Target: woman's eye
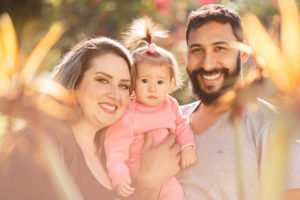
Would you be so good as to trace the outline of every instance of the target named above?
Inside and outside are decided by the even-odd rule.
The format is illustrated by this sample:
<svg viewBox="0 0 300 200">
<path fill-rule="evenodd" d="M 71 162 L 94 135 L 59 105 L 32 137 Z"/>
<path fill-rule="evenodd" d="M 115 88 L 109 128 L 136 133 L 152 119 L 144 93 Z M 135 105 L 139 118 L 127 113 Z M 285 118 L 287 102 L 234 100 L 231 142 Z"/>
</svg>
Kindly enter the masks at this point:
<svg viewBox="0 0 300 200">
<path fill-rule="evenodd" d="M 165 82 L 163 80 L 159 80 L 156 82 L 160 85 L 161 85 Z"/>
<path fill-rule="evenodd" d="M 107 79 L 103 78 L 96 78 L 96 82 L 97 81 L 101 83 L 105 83 L 105 84 L 109 82 Z"/>
<path fill-rule="evenodd" d="M 142 79 L 143 84 L 144 83 L 148 83 L 149 81 L 146 79 Z"/>
<path fill-rule="evenodd" d="M 121 84 L 120 86 L 122 89 L 129 90 L 130 86 L 131 85 L 125 84 Z"/>
</svg>

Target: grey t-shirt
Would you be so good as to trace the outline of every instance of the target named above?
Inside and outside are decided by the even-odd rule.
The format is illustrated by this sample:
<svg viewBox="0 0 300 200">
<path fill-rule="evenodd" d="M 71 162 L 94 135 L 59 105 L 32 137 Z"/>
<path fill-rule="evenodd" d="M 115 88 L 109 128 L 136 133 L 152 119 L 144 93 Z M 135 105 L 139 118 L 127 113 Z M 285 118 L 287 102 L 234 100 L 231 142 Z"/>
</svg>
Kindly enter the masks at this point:
<svg viewBox="0 0 300 200">
<path fill-rule="evenodd" d="M 257 193 L 259 186 L 260 177 L 263 172 L 262 168 L 266 165 L 266 153 L 269 146 L 269 137 L 271 137 L 270 125 L 276 115 L 273 106 L 264 101 L 259 99 L 257 103 L 246 105 L 243 110 L 241 124 L 241 132 L 238 137 L 234 129 L 234 125 L 230 117 L 231 111 L 225 113 L 210 127 L 204 132 L 199 135 L 195 134 L 196 150 L 198 161 L 196 165 L 180 172 L 178 178 L 184 189 L 186 200 L 250 200 L 257 199 Z M 298 139 L 294 139 L 293 151 L 288 158 L 294 163 L 290 166 L 287 184 L 287 188 L 300 188 L 300 156 L 295 155 L 300 152 L 300 143 L 296 143 L 300 138 L 298 133 Z M 200 105 L 199 101 L 181 107 L 182 114 L 189 119 L 192 112 Z M 239 138 L 240 143 L 234 142 Z"/>
</svg>

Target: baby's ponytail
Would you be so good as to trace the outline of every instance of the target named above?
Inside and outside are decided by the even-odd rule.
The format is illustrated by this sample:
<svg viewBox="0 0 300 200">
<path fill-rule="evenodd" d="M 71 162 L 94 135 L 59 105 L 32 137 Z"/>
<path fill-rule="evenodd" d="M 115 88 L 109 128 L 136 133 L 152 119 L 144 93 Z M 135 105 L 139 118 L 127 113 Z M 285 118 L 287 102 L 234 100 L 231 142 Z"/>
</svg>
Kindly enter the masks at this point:
<svg viewBox="0 0 300 200">
<path fill-rule="evenodd" d="M 141 43 L 145 42 L 149 45 L 153 44 L 154 39 L 158 37 L 160 38 L 164 38 L 168 37 L 168 33 L 166 30 L 162 29 L 162 27 L 157 24 L 156 24 L 148 17 L 144 17 L 136 19 L 135 19 L 131 25 L 130 26 L 128 31 L 123 34 L 123 39 L 125 46 L 131 50 L 135 50 Z"/>
</svg>

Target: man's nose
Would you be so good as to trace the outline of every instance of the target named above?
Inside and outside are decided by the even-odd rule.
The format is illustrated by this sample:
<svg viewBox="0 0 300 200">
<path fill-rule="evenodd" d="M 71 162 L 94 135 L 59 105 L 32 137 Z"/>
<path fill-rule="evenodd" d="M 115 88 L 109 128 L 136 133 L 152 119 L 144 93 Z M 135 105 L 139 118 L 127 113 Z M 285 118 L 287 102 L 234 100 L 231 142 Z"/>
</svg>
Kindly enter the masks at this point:
<svg viewBox="0 0 300 200">
<path fill-rule="evenodd" d="M 215 56 L 211 53 L 208 52 L 204 54 L 202 59 L 201 66 L 202 66 L 204 70 L 209 71 L 215 68 L 216 66 L 216 60 Z"/>
</svg>

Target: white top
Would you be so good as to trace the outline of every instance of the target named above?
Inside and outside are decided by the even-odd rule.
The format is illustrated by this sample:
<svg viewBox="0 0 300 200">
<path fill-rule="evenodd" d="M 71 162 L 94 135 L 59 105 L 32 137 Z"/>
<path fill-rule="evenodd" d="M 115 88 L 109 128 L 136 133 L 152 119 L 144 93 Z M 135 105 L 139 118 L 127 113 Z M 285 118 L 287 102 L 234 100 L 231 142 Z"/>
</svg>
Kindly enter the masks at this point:
<svg viewBox="0 0 300 200">
<path fill-rule="evenodd" d="M 259 181 L 263 166 L 266 164 L 266 154 L 270 133 L 270 123 L 274 120 L 275 112 L 272 107 L 265 102 L 259 100 L 255 105 L 246 105 L 243 111 L 241 127 L 242 130 L 240 148 L 241 156 L 237 156 L 237 146 L 235 140 L 234 126 L 230 117 L 231 111 L 224 113 L 212 126 L 202 133 L 198 135 L 194 134 L 197 147 L 196 152 L 198 156 L 198 163 L 194 166 L 183 171 L 177 176 L 184 188 L 185 194 L 185 199 L 190 200 L 251 200 L 256 199 L 259 186 Z M 300 156 L 295 155 L 300 152 L 300 143 L 295 143 L 296 139 L 293 144 L 289 162 L 290 166 L 287 184 L 287 188 L 300 188 Z M 184 116 L 190 118 L 191 113 L 199 106 L 200 102 L 199 101 L 180 107 Z M 297 134 L 298 140 L 300 139 L 299 133 Z"/>
</svg>

